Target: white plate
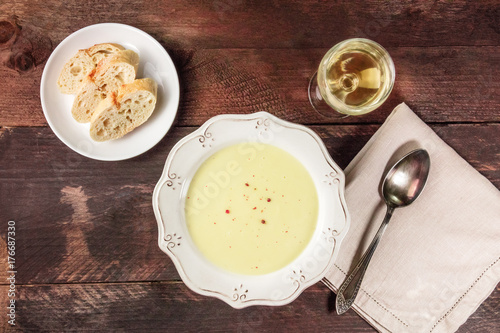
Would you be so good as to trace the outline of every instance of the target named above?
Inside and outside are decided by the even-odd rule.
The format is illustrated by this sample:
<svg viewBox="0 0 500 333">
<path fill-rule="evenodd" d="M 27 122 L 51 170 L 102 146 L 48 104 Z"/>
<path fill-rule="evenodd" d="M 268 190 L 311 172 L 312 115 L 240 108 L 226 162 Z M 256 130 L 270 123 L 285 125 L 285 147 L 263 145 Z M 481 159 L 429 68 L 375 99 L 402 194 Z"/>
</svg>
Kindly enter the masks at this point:
<svg viewBox="0 0 500 333">
<path fill-rule="evenodd" d="M 46 64 L 42 75 L 40 92 L 42 108 L 48 123 L 58 138 L 75 151 L 87 157 L 99 160 L 112 161 L 127 159 L 138 155 L 150 149 L 163 138 L 170 128 L 175 118 L 179 102 L 180 92 L 178 76 L 174 65 L 170 57 L 163 47 L 153 37 L 138 29 L 127 25 L 112 23 L 103 23 L 89 26 L 75 32 L 62 41 L 53 51 Z M 158 90 L 157 103 L 154 111 L 148 121 L 130 133 L 119 139 L 106 142 L 94 142 L 89 135 L 89 124 L 80 124 L 72 118 L 71 111 L 74 95 L 67 95 L 60 93 L 57 84 L 57 80 L 64 64 L 80 49 L 87 48 L 96 44 L 105 42 L 117 43 L 138 53 L 140 57 L 137 78 L 152 77 L 158 84 Z"/>
<path fill-rule="evenodd" d="M 185 284 L 194 291 L 201 294 L 219 298 L 235 308 L 241 308 L 251 305 L 282 305 L 291 302 L 306 288 L 323 278 L 326 272 L 336 259 L 340 244 L 349 229 L 350 220 L 344 197 L 345 178 L 343 172 L 331 158 L 321 139 L 311 130 L 304 126 L 286 122 L 266 112 L 260 112 L 249 115 L 220 115 L 209 120 L 197 130 L 180 140 L 173 148 L 167 158 L 163 173 L 153 192 L 153 206 L 159 229 L 159 246 L 172 260 Z M 302 253 L 292 262 L 283 268 L 271 273 L 262 275 L 244 275 L 232 273 L 217 267 L 204 258 L 192 240 L 186 225 L 184 214 L 186 195 L 191 180 L 200 165 L 215 152 L 229 145 L 243 142 L 259 142 L 271 144 L 288 152 L 298 159 L 310 173 L 318 193 L 319 207 L 317 225 L 311 240 Z"/>
</svg>

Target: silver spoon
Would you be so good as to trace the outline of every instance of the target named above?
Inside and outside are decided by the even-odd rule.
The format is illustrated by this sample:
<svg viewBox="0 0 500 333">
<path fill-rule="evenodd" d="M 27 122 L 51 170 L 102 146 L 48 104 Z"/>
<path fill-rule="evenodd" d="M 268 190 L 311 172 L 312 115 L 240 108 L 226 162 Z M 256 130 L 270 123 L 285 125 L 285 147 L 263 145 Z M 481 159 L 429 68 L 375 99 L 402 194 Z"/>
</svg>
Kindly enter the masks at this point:
<svg viewBox="0 0 500 333">
<path fill-rule="evenodd" d="M 407 154 L 392 167 L 387 174 L 382 184 L 382 193 L 387 206 L 387 211 L 384 219 L 374 239 L 354 269 L 339 288 L 336 299 L 336 310 L 338 314 L 343 314 L 351 307 L 358 293 L 364 275 L 375 250 L 386 228 L 395 208 L 406 206 L 412 203 L 419 196 L 423 189 L 427 179 L 430 167 L 430 157 L 426 150 L 418 149 Z"/>
</svg>

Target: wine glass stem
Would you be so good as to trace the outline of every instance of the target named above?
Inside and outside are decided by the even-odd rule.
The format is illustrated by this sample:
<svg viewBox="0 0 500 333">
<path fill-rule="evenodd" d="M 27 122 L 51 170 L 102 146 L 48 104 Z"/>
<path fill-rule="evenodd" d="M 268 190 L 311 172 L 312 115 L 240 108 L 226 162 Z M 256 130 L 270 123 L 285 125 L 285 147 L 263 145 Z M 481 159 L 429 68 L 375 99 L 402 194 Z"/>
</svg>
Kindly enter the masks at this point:
<svg viewBox="0 0 500 333">
<path fill-rule="evenodd" d="M 336 118 L 341 119 L 347 117 L 348 115 L 343 114 L 334 110 L 331 106 L 327 104 L 322 95 L 317 81 L 317 73 L 316 71 L 312 77 L 311 77 L 308 88 L 308 95 L 311 106 L 320 114 L 326 117 L 332 118 Z"/>
</svg>

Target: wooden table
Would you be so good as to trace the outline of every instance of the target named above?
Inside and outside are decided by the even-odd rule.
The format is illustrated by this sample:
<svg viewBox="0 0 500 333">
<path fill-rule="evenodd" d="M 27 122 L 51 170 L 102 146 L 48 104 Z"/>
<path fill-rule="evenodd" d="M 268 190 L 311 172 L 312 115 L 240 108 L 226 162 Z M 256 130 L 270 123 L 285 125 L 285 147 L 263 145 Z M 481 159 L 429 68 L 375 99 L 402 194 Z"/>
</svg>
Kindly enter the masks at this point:
<svg viewBox="0 0 500 333">
<path fill-rule="evenodd" d="M 241 0 L 183 1 L 112 1 L 7 0 L 0 2 L 0 235 L 0 290 L 2 330 L 11 326 L 5 321 L 8 292 L 6 238 L 9 221 L 15 221 L 16 243 L 16 327 L 29 331 L 103 330 L 160 331 L 306 331 L 373 332 L 372 328 L 352 311 L 340 317 L 334 313 L 334 296 L 321 282 L 310 288 L 291 304 L 277 308 L 259 307 L 235 310 L 218 300 L 193 293 L 181 281 L 172 263 L 157 246 L 157 226 L 151 204 L 152 191 L 161 173 L 166 158 L 173 145 L 212 116 L 225 113 L 248 113 L 266 110 L 284 119 L 308 125 L 321 136 L 334 160 L 343 168 L 354 157 L 397 104 L 405 102 L 453 148 L 496 186 L 500 187 L 499 133 L 500 129 L 500 6 L 497 0 L 470 2 L 459 0 L 408 4 L 398 1 L 274 1 L 269 3 Z M 46 123 L 41 107 L 39 92 L 41 75 L 50 53 L 66 36 L 83 27 L 100 22 L 117 22 L 132 25 L 150 34 L 160 42 L 173 58 L 180 77 L 182 93 L 175 125 L 157 146 L 137 158 L 118 162 L 102 162 L 83 157 L 60 142 Z M 384 45 L 393 57 L 397 72 L 395 88 L 386 103 L 370 115 L 331 121 L 319 115 L 310 107 L 306 92 L 309 79 L 323 54 L 335 43 L 350 37 L 368 37 Z M 500 293 L 498 287 L 458 331 L 463 332 L 498 332 L 500 327 Z"/>
</svg>

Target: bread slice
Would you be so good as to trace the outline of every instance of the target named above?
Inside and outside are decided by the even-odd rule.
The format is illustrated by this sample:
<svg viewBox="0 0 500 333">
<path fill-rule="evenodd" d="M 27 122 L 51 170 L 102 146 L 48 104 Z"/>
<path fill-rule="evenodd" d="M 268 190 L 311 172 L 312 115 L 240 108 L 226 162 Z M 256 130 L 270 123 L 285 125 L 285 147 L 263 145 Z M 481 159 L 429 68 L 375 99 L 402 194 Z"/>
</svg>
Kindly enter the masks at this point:
<svg viewBox="0 0 500 333">
<path fill-rule="evenodd" d="M 101 90 L 108 93 L 117 91 L 121 85 L 133 82 L 135 78 L 139 62 L 139 56 L 133 50 L 123 50 L 109 56 L 100 61 L 93 76 L 94 81 Z"/>
<path fill-rule="evenodd" d="M 102 44 L 97 44 L 87 49 L 87 54 L 91 57 L 93 62 L 97 65 L 101 60 L 109 56 L 125 49 L 124 47 L 118 44 L 112 43 L 100 43 Z"/>
<path fill-rule="evenodd" d="M 57 82 L 60 91 L 65 94 L 76 94 L 83 83 L 85 77 L 96 68 L 99 61 L 108 56 L 125 49 L 121 45 L 109 43 L 100 43 L 102 44 L 97 44 L 87 49 L 80 50 L 64 65 Z"/>
<path fill-rule="evenodd" d="M 81 88 L 80 89 L 73 102 L 72 110 L 71 110 L 73 118 L 77 121 L 81 123 L 86 123 L 90 122 L 92 116 L 99 103 L 106 98 L 106 93 L 100 90 L 98 86 L 94 82 L 92 73 L 85 78 Z"/>
<path fill-rule="evenodd" d="M 75 94 L 83 82 L 84 78 L 93 70 L 95 69 L 96 65 L 92 60 L 92 58 L 87 54 L 86 50 L 79 50 L 63 67 L 58 79 L 57 84 L 61 92 L 65 94 Z"/>
<path fill-rule="evenodd" d="M 98 106 L 92 117 L 90 127 L 90 135 L 93 140 L 98 141 L 106 141 L 120 138 L 145 122 L 152 114 L 156 104 L 157 90 L 157 85 L 155 81 L 148 78 L 136 80 L 129 84 L 124 85 L 119 89 L 118 94 L 110 93 Z"/>
</svg>

